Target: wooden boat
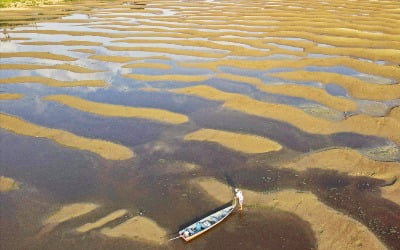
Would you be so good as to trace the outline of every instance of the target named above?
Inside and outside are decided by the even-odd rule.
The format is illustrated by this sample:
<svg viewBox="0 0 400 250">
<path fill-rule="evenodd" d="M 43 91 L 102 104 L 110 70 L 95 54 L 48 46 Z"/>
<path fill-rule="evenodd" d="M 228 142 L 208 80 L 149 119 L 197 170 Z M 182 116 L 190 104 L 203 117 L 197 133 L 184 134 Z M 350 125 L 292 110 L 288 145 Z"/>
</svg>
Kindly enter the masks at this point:
<svg viewBox="0 0 400 250">
<path fill-rule="evenodd" d="M 180 237 L 187 242 L 199 236 L 217 225 L 230 215 L 235 208 L 236 206 L 236 198 L 233 203 L 229 206 L 218 211 L 204 218 L 203 218 L 187 227 L 179 231 L 179 236 L 176 238 Z"/>
</svg>

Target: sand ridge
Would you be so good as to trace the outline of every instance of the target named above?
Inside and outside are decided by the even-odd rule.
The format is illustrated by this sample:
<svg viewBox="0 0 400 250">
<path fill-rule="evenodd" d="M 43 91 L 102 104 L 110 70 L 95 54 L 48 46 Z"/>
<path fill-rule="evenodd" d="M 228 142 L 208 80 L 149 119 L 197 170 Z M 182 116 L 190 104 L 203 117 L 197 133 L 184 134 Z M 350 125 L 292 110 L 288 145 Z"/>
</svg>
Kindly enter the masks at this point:
<svg viewBox="0 0 400 250">
<path fill-rule="evenodd" d="M 132 150 L 124 146 L 111 142 L 97 139 L 93 139 L 82 137 L 66 131 L 40 126 L 10 115 L 0 113 L 0 128 L 7 130 L 20 135 L 36 137 L 46 138 L 64 146 L 87 151 L 98 154 L 100 156 L 106 159 L 113 160 L 125 160 L 133 157 L 134 155 Z"/>
<path fill-rule="evenodd" d="M 226 92 L 204 85 L 198 85 L 190 87 L 171 90 L 172 92 L 176 93 L 196 96 L 211 100 L 222 101 L 224 107 L 245 113 L 262 117 L 274 119 L 286 122 L 307 132 L 321 134 L 330 134 L 340 132 L 352 132 L 367 135 L 372 135 L 384 137 L 392 140 L 397 143 L 400 142 L 400 124 L 397 120 L 390 117 L 372 117 L 365 115 L 355 115 L 338 122 L 334 122 L 314 117 L 297 108 L 288 105 L 272 103 L 262 102 L 240 94 Z M 363 123 L 363 127 L 358 125 Z M 399 134 L 394 132 L 399 130 Z"/>
<path fill-rule="evenodd" d="M 274 151 L 278 151 L 283 148 L 279 143 L 264 137 L 253 135 L 247 134 L 237 133 L 226 131 L 211 129 L 201 129 L 194 132 L 188 134 L 184 136 L 184 140 L 206 141 L 213 142 L 223 145 L 225 147 L 241 152 L 250 154 L 263 153 Z"/>
<path fill-rule="evenodd" d="M 70 71 L 76 73 L 90 73 L 99 72 L 99 71 L 74 65 L 68 64 L 58 64 L 52 65 L 32 64 L 0 64 L 0 70 L 28 70 L 49 69 L 53 69 Z"/>
<path fill-rule="evenodd" d="M 69 204 L 64 206 L 44 220 L 43 223 L 44 225 L 49 224 L 58 224 L 63 222 L 88 213 L 98 208 L 100 206 L 99 205 L 92 203 L 76 203 L 72 204 Z"/>
<path fill-rule="evenodd" d="M 0 100 L 17 100 L 23 98 L 24 96 L 23 94 L 11 93 L 0 93 Z"/>
<path fill-rule="evenodd" d="M 225 73 L 219 73 L 215 77 L 249 84 L 257 87 L 261 91 L 268 93 L 280 94 L 289 96 L 298 97 L 318 102 L 336 110 L 341 111 L 349 111 L 357 109 L 357 104 L 353 101 L 343 98 L 330 95 L 325 90 L 313 87 L 303 85 L 293 84 L 289 84 L 269 85 L 263 82 L 258 78 Z"/>
<path fill-rule="evenodd" d="M 37 58 L 42 59 L 48 59 L 62 61 L 74 61 L 78 59 L 68 56 L 50 53 L 51 52 L 2 52 L 1 54 L 1 58 L 23 57 Z"/>
<path fill-rule="evenodd" d="M 51 78 L 44 77 L 38 76 L 19 76 L 21 77 L 4 78 L 0 78 L 0 84 L 13 84 L 34 83 L 38 83 L 49 86 L 54 87 L 80 87 L 78 86 L 85 87 L 103 87 L 107 86 L 107 83 L 102 80 L 90 80 L 68 81 L 61 81 Z"/>
<path fill-rule="evenodd" d="M 128 210 L 124 209 L 119 209 L 96 221 L 92 223 L 87 223 L 77 228 L 76 230 L 81 233 L 85 233 L 103 226 L 108 223 L 119 218 L 120 218 L 128 213 Z"/>
<path fill-rule="evenodd" d="M 161 227 L 155 222 L 149 218 L 142 216 L 136 216 L 112 228 L 105 228 L 101 230 L 101 233 L 107 236 L 112 237 L 119 237 L 142 241 L 154 244 L 158 244 L 158 245 L 166 243 L 166 238 L 167 234 L 166 230 Z"/>
<path fill-rule="evenodd" d="M 280 78 L 284 79 L 300 81 L 315 81 L 326 84 L 330 83 L 334 83 L 342 86 L 353 96 L 360 99 L 381 100 L 391 100 L 396 98 L 400 98 L 400 84 L 393 84 L 389 85 L 375 84 L 363 81 L 356 78 L 335 73 L 325 72 L 297 71 L 293 71 L 291 72 L 284 72 L 269 74 L 269 75 Z"/>
<path fill-rule="evenodd" d="M 211 77 L 207 75 L 187 75 L 173 74 L 155 75 L 135 74 L 125 74 L 122 76 L 136 80 L 145 81 L 169 81 L 190 82 L 200 82 L 208 80 Z"/>
<path fill-rule="evenodd" d="M 92 113 L 99 115 L 113 117 L 123 117 L 140 118 L 154 120 L 156 121 L 174 124 L 179 124 L 187 122 L 189 120 L 187 116 L 166 110 L 151 108 L 146 108 L 132 107 L 120 105 L 109 104 L 90 101 L 73 96 L 65 95 L 51 95 L 43 98 L 44 100 L 49 101 L 53 101 L 81 111 Z"/>
<path fill-rule="evenodd" d="M 8 192 L 12 190 L 17 190 L 19 189 L 19 185 L 14 179 L 7 177 L 3 176 L 0 176 L 0 193 L 3 192 Z"/>
</svg>

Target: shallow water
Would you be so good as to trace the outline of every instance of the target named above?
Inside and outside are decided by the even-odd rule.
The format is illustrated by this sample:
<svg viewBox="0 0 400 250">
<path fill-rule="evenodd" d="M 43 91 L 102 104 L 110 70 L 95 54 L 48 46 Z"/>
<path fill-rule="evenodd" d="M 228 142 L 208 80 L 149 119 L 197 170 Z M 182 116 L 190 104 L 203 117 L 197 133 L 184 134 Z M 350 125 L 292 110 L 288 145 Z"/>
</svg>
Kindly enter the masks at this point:
<svg viewBox="0 0 400 250">
<path fill-rule="evenodd" d="M 0 239 L 2 249 L 219 249 L 224 247 L 247 249 L 365 249 L 400 248 L 400 143 L 400 103 L 399 32 L 394 27 L 400 23 L 399 2 L 393 1 L 378 3 L 362 1 L 293 2 L 289 1 L 205 1 L 197 2 L 160 0 L 155 2 L 87 1 L 57 6 L 19 10 L 1 11 L 0 23 L 4 29 L 1 37 L 0 92 L 22 95 L 0 95 L 0 112 L 23 120 L 25 127 L 13 129 L 0 122 L 0 175 L 17 181 L 18 189 L 0 193 Z M 180 241 L 166 242 L 184 225 L 230 201 L 229 190 L 225 199 L 199 185 L 198 177 L 243 189 L 250 195 L 259 194 L 259 200 L 245 196 L 244 214 L 236 212 L 219 226 L 190 243 Z M 110 160 L 86 144 L 72 143 L 64 131 L 83 141 L 103 141 L 129 149 L 133 157 L 123 160 Z M 48 225 L 47 219 L 70 204 L 92 204 L 96 209 L 79 216 L 71 212 L 65 221 Z M 273 150 L 266 147 L 260 153 L 251 145 L 244 149 L 238 138 L 250 144 L 255 135 L 273 144 Z M 328 219 L 320 229 L 319 223 L 328 214 L 333 214 L 347 223 L 347 229 L 337 230 L 337 222 Z M 136 216 L 142 216 L 150 221 L 144 228 L 123 224 Z M 52 95 L 74 96 L 82 100 L 68 104 L 46 97 Z M 88 232 L 77 232 L 77 228 L 98 221 L 106 223 Z M 121 209 L 128 211 L 122 216 L 109 221 L 106 216 Z M 104 233 L 122 224 L 122 235 Z M 188 118 L 183 122 L 171 122 L 173 114 Z M 301 212 L 319 208 L 321 215 Z M 32 134 L 29 128 L 34 125 L 43 129 Z M 330 239 L 329 232 L 337 232 L 338 241 Z M 139 108 L 136 116 L 125 107 Z M 105 84 L 100 86 L 85 80 L 98 80 Z M 286 206 L 287 201 L 296 202 L 294 207 Z M 358 15 L 361 7 L 368 15 Z M 193 134 L 197 135 L 195 140 L 186 139 Z M 343 150 L 339 158 L 335 150 Z M 275 194 L 279 197 L 267 202 Z"/>
</svg>

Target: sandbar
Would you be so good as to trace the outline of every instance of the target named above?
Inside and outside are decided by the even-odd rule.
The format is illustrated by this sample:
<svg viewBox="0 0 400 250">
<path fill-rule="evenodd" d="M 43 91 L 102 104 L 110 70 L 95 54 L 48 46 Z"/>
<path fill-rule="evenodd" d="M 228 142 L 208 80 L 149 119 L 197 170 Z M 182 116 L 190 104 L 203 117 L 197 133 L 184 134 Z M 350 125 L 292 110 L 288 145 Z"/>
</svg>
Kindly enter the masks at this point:
<svg viewBox="0 0 400 250">
<path fill-rule="evenodd" d="M 61 145 L 77 149 L 84 150 L 95 153 L 104 158 L 110 160 L 125 160 L 134 157 L 134 154 L 132 150 L 124 146 L 111 142 L 97 139 L 93 139 L 79 136 L 66 131 L 40 126 L 10 115 L 0 113 L 0 128 L 7 130 L 20 135 L 30 136 L 38 138 L 46 138 L 55 142 Z"/>
<path fill-rule="evenodd" d="M 341 111 L 349 111 L 357 109 L 357 105 L 354 101 L 343 98 L 330 95 L 325 90 L 313 87 L 303 85 L 295 84 L 288 84 L 270 85 L 263 83 L 259 78 L 223 73 L 218 73 L 216 77 L 229 80 L 236 81 L 248 84 L 255 86 L 261 91 L 268 93 L 280 94 L 289 96 L 298 97 L 318 102 L 336 110 Z"/>
<path fill-rule="evenodd" d="M 196 57 L 213 58 L 220 58 L 225 56 L 224 54 L 208 52 L 200 51 L 189 50 L 179 49 L 170 48 L 154 47 L 126 47 L 110 46 L 106 46 L 107 49 L 113 51 L 134 51 L 149 52 L 164 53 L 178 55 L 183 55 Z"/>
<path fill-rule="evenodd" d="M 318 249 L 365 249 L 366 246 L 369 249 L 386 249 L 385 245 L 369 230 L 364 225 L 348 216 L 327 206 L 318 200 L 316 196 L 310 192 L 297 192 L 291 189 L 277 192 L 267 193 L 256 192 L 242 189 L 245 199 L 244 206 L 252 206 L 263 207 L 267 209 L 277 209 L 296 214 L 302 219 L 310 223 L 312 229 L 318 241 Z M 233 193 L 230 187 L 212 178 L 200 178 L 193 181 L 196 186 L 200 188 L 217 201 L 223 204 L 232 199 Z"/>
<path fill-rule="evenodd" d="M 121 66 L 124 68 L 144 68 L 161 69 L 171 69 L 172 67 L 171 65 L 160 63 L 146 63 L 145 62 L 141 63 L 128 64 Z"/>
<path fill-rule="evenodd" d="M 125 74 L 122 76 L 129 78 L 142 81 L 170 81 L 191 82 L 199 82 L 208 80 L 211 76 L 203 75 L 180 75 L 176 74 L 160 75 L 154 75 L 134 74 Z"/>
<path fill-rule="evenodd" d="M 336 73 L 324 72 L 296 71 L 290 72 L 284 72 L 269 74 L 272 76 L 290 80 L 301 81 L 315 81 L 326 84 L 331 83 L 337 84 L 343 86 L 352 96 L 360 99 L 379 100 L 391 100 L 396 98 L 400 98 L 400 84 L 394 84 L 386 85 L 369 83 L 353 77 L 339 74 Z"/>
<path fill-rule="evenodd" d="M 21 77 L 4 78 L 0 78 L 0 84 L 13 84 L 34 83 L 38 83 L 49 86 L 54 87 L 80 87 L 78 86 L 85 87 L 103 87 L 107 86 L 107 83 L 102 80 L 90 80 L 68 81 L 61 81 L 51 78 L 44 77 L 38 76 L 19 76 Z"/>
<path fill-rule="evenodd" d="M 0 192 L 7 192 L 12 190 L 16 190 L 19 189 L 19 185 L 18 184 L 14 179 L 7 177 L 3 176 L 0 176 Z"/>
<path fill-rule="evenodd" d="M 72 108 L 77 109 L 81 111 L 92 113 L 99 115 L 113 117 L 123 117 L 140 118 L 153 120 L 168 123 L 175 124 L 179 124 L 187 122 L 189 120 L 188 117 L 182 114 L 175 113 L 167 110 L 151 108 L 145 108 L 133 107 L 103 103 L 89 101 L 78 97 L 66 95 L 51 95 L 43 98 L 45 100 L 50 101 L 54 101 Z"/>
<path fill-rule="evenodd" d="M 400 122 L 390 116 L 384 117 L 372 117 L 362 114 L 352 116 L 342 121 L 334 122 L 312 116 L 297 108 L 288 105 L 264 102 L 256 100 L 244 95 L 222 91 L 205 85 L 198 85 L 190 87 L 171 90 L 172 92 L 177 93 L 196 96 L 211 100 L 222 101 L 224 107 L 245 113 L 262 117 L 274 119 L 281 121 L 286 122 L 307 132 L 319 134 L 329 134 L 341 132 L 351 132 L 366 135 L 371 135 L 384 137 L 400 144 Z"/>
<path fill-rule="evenodd" d="M 98 220 L 92 223 L 87 223 L 77 228 L 76 230 L 81 233 L 84 233 L 103 226 L 104 225 L 123 216 L 128 213 L 128 210 L 124 209 L 119 209 L 121 210 L 117 210 Z"/>
<path fill-rule="evenodd" d="M 0 93 L 0 100 L 15 100 L 20 99 L 24 96 L 23 94 L 11 93 Z"/>
<path fill-rule="evenodd" d="M 63 55 L 55 54 L 48 52 L 2 52 L 1 55 L 2 58 L 21 57 L 27 57 L 34 58 L 47 59 L 63 61 L 74 61 L 78 59 L 71 57 Z"/>
<path fill-rule="evenodd" d="M 58 224 L 63 222 L 88 213 L 94 210 L 99 207 L 99 205 L 91 203 L 75 203 L 73 204 L 65 205 L 60 209 L 56 212 L 48 217 L 48 218 L 44 220 L 43 224 L 45 225 L 50 224 Z"/>
<path fill-rule="evenodd" d="M 190 140 L 203 141 L 214 142 L 236 151 L 250 154 L 263 153 L 274 151 L 278 151 L 283 148 L 279 143 L 264 137 L 254 135 L 238 133 L 231 132 L 219 130 L 209 129 L 201 129 L 196 131 L 189 134 L 185 135 L 184 140 Z"/>
<path fill-rule="evenodd" d="M 53 69 L 64 70 L 73 72 L 78 73 L 91 73 L 98 72 L 100 71 L 93 70 L 91 69 L 78 66 L 69 64 L 60 64 L 52 65 L 32 64 L 0 64 L 0 70 L 27 70 L 48 69 Z"/>
<path fill-rule="evenodd" d="M 155 222 L 147 217 L 140 216 L 136 216 L 112 228 L 105 228 L 101 230 L 101 233 L 110 237 L 120 237 L 135 240 L 147 242 L 155 244 L 161 244 L 165 243 L 167 234 L 166 230 L 161 227 Z"/>
</svg>

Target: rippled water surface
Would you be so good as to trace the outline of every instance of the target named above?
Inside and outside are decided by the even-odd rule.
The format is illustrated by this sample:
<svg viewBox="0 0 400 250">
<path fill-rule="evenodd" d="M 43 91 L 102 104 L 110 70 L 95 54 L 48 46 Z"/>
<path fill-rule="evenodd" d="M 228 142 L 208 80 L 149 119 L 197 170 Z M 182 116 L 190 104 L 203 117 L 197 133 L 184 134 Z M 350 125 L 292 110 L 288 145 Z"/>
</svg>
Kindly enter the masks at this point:
<svg viewBox="0 0 400 250">
<path fill-rule="evenodd" d="M 1 10 L 0 119 L 1 152 L 0 159 L 0 249 L 6 249 L 346 249 L 400 249 L 400 66 L 400 5 L 398 1 L 218 1 L 161 1 L 73 1 L 57 6 Z M 245 198 L 244 213 L 235 212 L 221 225 L 191 242 L 169 241 L 181 227 L 227 203 L 232 199 L 232 187 L 242 187 Z"/>
</svg>

